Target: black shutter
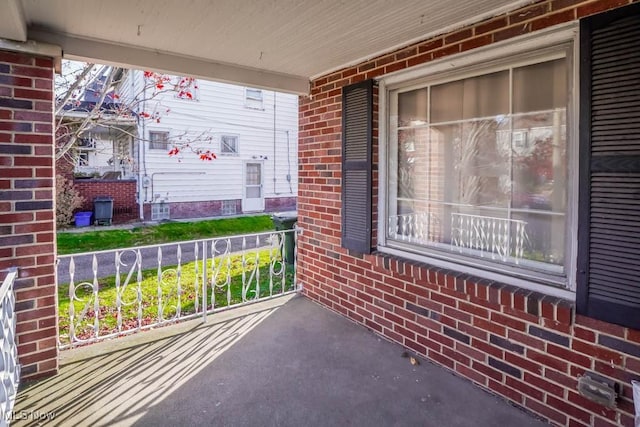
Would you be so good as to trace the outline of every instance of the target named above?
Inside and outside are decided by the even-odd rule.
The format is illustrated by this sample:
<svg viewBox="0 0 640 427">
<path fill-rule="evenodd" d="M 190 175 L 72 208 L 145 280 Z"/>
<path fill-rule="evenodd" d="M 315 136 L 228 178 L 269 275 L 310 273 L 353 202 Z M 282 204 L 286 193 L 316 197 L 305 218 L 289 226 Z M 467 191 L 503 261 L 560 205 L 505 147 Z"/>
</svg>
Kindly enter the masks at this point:
<svg viewBox="0 0 640 427">
<path fill-rule="evenodd" d="M 342 247 L 361 253 L 371 253 L 372 203 L 372 124 L 373 80 L 368 80 L 359 83 L 343 87 L 342 104 L 343 111 L 342 150 Z"/>
<path fill-rule="evenodd" d="M 578 313 L 609 322 L 640 329 L 640 5 L 636 4 L 586 19 L 581 22 L 580 143 L 580 181 L 577 308 Z"/>
</svg>

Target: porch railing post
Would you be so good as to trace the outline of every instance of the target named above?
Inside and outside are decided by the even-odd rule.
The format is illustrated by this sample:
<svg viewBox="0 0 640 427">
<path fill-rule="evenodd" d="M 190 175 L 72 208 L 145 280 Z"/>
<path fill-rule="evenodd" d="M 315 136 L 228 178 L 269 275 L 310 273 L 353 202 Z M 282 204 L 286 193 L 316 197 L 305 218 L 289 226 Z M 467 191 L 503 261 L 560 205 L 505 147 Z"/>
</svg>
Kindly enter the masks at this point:
<svg viewBox="0 0 640 427">
<path fill-rule="evenodd" d="M 202 284 L 202 306 L 203 314 L 202 312 L 203 319 L 203 323 L 207 323 L 207 242 L 203 240 L 202 245 L 202 259 L 203 263 Z"/>
</svg>

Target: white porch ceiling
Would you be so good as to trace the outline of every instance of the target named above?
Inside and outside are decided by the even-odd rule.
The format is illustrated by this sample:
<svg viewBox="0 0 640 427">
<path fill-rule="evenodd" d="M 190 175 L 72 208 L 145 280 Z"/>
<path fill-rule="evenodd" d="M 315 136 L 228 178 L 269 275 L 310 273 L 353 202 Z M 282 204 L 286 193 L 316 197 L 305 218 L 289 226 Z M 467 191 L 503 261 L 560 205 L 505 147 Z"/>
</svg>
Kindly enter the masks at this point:
<svg viewBox="0 0 640 427">
<path fill-rule="evenodd" d="M 66 58 L 89 59 L 141 68 L 152 68 L 167 72 L 297 93 L 307 93 L 310 79 L 444 31 L 527 4 L 532 0 L 201 0 L 5 0 L 0 3 L 0 37 L 18 41 L 33 40 L 60 45 Z"/>
</svg>

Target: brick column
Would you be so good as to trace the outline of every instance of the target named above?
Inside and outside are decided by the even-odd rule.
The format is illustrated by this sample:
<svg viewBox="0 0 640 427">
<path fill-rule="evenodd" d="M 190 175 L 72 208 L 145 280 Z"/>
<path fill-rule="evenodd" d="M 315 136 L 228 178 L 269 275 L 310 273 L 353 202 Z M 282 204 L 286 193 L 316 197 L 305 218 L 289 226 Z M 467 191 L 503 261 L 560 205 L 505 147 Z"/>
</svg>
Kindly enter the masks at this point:
<svg viewBox="0 0 640 427">
<path fill-rule="evenodd" d="M 23 379 L 46 376 L 57 372 L 57 321 L 55 269 L 54 150 L 53 127 L 53 59 L 0 50 L 0 279 L 4 278 L 7 268 L 18 267 L 19 275 L 15 284 L 16 298 L 18 355 Z"/>
</svg>

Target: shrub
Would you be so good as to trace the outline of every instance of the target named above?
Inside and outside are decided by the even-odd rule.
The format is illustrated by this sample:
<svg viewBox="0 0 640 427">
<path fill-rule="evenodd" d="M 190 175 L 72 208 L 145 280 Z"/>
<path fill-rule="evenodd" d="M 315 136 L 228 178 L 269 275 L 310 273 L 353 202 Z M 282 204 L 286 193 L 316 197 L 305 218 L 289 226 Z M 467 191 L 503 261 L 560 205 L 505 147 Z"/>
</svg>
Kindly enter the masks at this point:
<svg viewBox="0 0 640 427">
<path fill-rule="evenodd" d="M 74 219 L 74 212 L 84 204 L 85 200 L 73 186 L 72 182 L 66 178 L 60 175 L 56 175 L 56 223 L 59 228 L 65 228 L 71 224 Z"/>
</svg>

